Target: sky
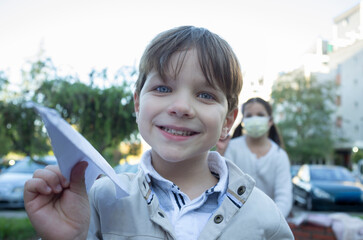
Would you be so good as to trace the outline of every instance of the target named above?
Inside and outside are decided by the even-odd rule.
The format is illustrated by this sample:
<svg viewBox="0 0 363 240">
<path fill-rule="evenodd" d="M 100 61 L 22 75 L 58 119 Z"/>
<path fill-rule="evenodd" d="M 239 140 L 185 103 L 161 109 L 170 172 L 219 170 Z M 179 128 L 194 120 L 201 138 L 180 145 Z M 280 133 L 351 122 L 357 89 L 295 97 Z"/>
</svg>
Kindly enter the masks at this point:
<svg viewBox="0 0 363 240">
<path fill-rule="evenodd" d="M 266 81 L 274 81 L 278 72 L 289 71 L 298 67 L 303 53 L 313 45 L 317 37 L 328 40 L 332 38 L 333 19 L 345 11 L 358 4 L 359 0 L 221 0 L 185 0 L 181 1 L 167 0 L 66 0 L 59 1 L 50 0 L 0 0 L 0 70 L 4 70 L 13 84 L 19 84 L 21 76 L 20 68 L 24 68 L 26 62 L 34 60 L 42 48 L 46 57 L 50 57 L 57 68 L 66 73 L 77 74 L 81 81 L 88 82 L 88 74 L 93 68 L 99 70 L 107 67 L 112 75 L 122 66 L 136 66 L 146 46 L 155 35 L 162 31 L 182 25 L 192 25 L 209 29 L 229 42 L 240 61 L 245 82 L 243 91 L 249 91 L 248 83 L 263 77 Z"/>
</svg>

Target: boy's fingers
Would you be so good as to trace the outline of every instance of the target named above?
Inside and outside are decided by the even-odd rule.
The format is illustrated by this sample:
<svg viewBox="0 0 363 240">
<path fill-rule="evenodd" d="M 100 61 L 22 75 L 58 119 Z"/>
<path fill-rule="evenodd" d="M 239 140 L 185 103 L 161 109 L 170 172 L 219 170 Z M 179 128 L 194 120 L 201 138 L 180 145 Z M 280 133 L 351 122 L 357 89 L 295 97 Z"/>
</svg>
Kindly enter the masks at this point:
<svg viewBox="0 0 363 240">
<path fill-rule="evenodd" d="M 59 166 L 55 165 L 49 165 L 45 168 L 47 169 L 54 172 L 58 177 L 63 187 L 65 188 L 69 186 L 69 182 L 67 180 L 62 174 L 59 168 Z"/>
<path fill-rule="evenodd" d="M 76 192 L 86 192 L 85 179 L 85 172 L 88 165 L 89 164 L 85 161 L 80 161 L 82 162 L 78 162 L 73 168 L 71 174 L 70 187 L 71 191 Z"/>
<path fill-rule="evenodd" d="M 54 192 L 57 193 L 61 192 L 63 188 L 62 185 L 60 177 L 56 172 L 47 167 L 44 169 L 39 169 L 35 171 L 33 175 L 33 179 L 41 179 L 50 187 L 51 187 Z"/>
<path fill-rule="evenodd" d="M 24 201 L 27 202 L 31 201 L 32 200 L 37 196 L 40 194 L 46 195 L 51 193 L 52 191 L 51 187 L 42 179 L 38 178 L 32 178 L 25 183 L 24 188 Z"/>
</svg>

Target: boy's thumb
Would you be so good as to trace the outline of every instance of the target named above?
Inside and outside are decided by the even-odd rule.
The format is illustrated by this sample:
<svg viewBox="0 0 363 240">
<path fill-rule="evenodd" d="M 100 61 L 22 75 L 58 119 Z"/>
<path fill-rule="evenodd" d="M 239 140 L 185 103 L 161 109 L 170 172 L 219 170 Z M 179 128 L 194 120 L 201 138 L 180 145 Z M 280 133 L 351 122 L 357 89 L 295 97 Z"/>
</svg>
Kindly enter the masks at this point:
<svg viewBox="0 0 363 240">
<path fill-rule="evenodd" d="M 84 161 L 80 161 L 74 166 L 71 173 L 70 186 L 71 191 L 80 193 L 81 192 L 86 192 L 85 179 L 85 172 L 88 165 L 88 162 Z"/>
</svg>

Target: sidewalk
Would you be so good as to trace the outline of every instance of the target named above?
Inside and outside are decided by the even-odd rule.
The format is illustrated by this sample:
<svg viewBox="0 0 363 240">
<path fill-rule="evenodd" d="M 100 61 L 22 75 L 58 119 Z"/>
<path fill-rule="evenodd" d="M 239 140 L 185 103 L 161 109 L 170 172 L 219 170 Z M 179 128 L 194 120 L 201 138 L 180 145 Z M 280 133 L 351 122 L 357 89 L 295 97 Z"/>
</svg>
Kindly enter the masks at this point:
<svg viewBox="0 0 363 240">
<path fill-rule="evenodd" d="M 297 210 L 293 212 L 293 216 L 287 219 L 287 220 L 296 240 L 322 240 L 320 239 L 329 240 L 363 240 L 363 219 L 355 216 L 354 214 L 344 213 L 316 212 L 301 211 Z"/>
<path fill-rule="evenodd" d="M 0 218 L 26 218 L 28 217 L 25 211 L 26 210 L 14 210 L 0 209 Z"/>
</svg>

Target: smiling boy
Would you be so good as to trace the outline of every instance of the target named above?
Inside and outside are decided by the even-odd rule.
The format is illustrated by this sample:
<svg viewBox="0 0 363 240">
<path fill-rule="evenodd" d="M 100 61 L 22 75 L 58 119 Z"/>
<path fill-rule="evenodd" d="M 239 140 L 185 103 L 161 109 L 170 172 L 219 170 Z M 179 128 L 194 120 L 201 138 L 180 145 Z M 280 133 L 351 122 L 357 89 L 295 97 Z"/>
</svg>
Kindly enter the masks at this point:
<svg viewBox="0 0 363 240">
<path fill-rule="evenodd" d="M 36 173 L 26 185 L 24 194 L 26 207 L 30 219 L 40 236 L 51 239 L 96 239 L 270 239 L 294 239 L 285 220 L 271 199 L 254 186 L 254 181 L 217 153 L 208 151 L 221 139 L 226 137 L 237 115 L 238 96 L 242 87 L 242 78 L 238 60 L 227 42 L 205 29 L 188 26 L 184 26 L 166 31 L 158 35 L 147 47 L 141 60 L 134 98 L 136 117 L 140 133 L 152 149 L 144 153 L 140 162 L 140 171 L 136 174 L 121 174 L 119 179 L 127 184 L 130 196 L 120 199 L 116 199 L 112 182 L 107 178 L 102 178 L 96 181 L 89 194 L 89 206 L 82 176 L 86 164 L 80 163 L 73 170 L 70 184 L 66 183 L 58 168 L 50 167 Z M 58 225 L 41 225 L 46 223 L 45 219 L 56 222 Z"/>
</svg>

